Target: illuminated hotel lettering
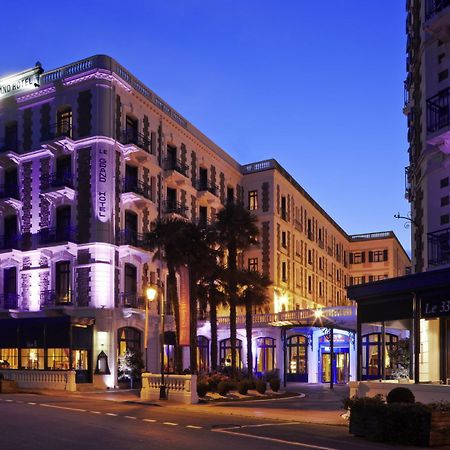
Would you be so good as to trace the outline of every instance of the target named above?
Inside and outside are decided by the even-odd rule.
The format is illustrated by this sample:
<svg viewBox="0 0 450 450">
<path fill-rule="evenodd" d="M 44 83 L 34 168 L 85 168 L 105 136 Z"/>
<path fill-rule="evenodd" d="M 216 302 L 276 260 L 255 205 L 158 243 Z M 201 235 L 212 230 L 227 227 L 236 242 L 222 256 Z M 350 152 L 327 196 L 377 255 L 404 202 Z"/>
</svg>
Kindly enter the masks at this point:
<svg viewBox="0 0 450 450">
<path fill-rule="evenodd" d="M 43 71 L 40 65 L 38 65 L 34 68 L 25 71 L 2 79 L 0 79 L 0 99 L 37 88 L 40 85 L 39 82 L 40 75 Z"/>
<path fill-rule="evenodd" d="M 98 170 L 98 217 L 102 219 L 107 219 L 107 201 L 108 191 L 107 187 L 108 175 L 107 169 L 108 163 L 107 159 L 108 155 L 107 149 L 99 149 Z"/>
</svg>

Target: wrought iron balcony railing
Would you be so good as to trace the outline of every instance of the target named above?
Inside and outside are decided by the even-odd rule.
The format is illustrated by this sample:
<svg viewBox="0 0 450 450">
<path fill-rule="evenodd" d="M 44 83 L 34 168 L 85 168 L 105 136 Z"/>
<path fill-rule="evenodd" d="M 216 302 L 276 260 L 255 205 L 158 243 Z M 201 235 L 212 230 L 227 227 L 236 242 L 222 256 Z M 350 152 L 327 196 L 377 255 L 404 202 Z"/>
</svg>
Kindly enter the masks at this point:
<svg viewBox="0 0 450 450">
<path fill-rule="evenodd" d="M 448 6 L 450 5 L 450 0 L 428 0 L 426 1 L 425 10 L 425 16 L 426 20 L 430 19 L 432 17 L 436 14 L 440 12 Z"/>
<path fill-rule="evenodd" d="M 431 133 L 435 132 L 449 125 L 450 125 L 449 103 L 450 95 L 450 88 L 447 89 L 432 97 L 427 100 L 427 119 L 428 127 L 427 131 Z"/>
<path fill-rule="evenodd" d="M 42 228 L 38 233 L 39 245 L 43 245 L 59 243 L 68 242 L 77 242 L 77 231 L 71 227 L 59 228 Z"/>
<path fill-rule="evenodd" d="M 0 250 L 10 250 L 14 249 L 21 250 L 22 248 L 22 242 L 21 235 L 17 234 L 13 234 L 15 235 L 0 235 Z"/>
<path fill-rule="evenodd" d="M 0 199 L 10 198 L 14 198 L 15 199 L 20 200 L 19 186 L 15 185 L 7 184 L 2 184 L 4 185 L 0 185 Z"/>
<path fill-rule="evenodd" d="M 186 217 L 188 208 L 187 207 L 182 205 L 181 203 L 176 201 L 167 200 L 163 202 L 163 209 L 164 213 L 169 214 L 177 214 Z"/>
<path fill-rule="evenodd" d="M 205 191 L 209 192 L 215 196 L 217 196 L 219 191 L 219 190 L 218 186 L 212 183 L 204 182 L 205 181 L 201 181 L 197 182 L 197 190 L 200 191 Z"/>
<path fill-rule="evenodd" d="M 51 125 L 47 128 L 44 128 L 41 133 L 41 141 L 47 141 L 60 138 L 68 138 L 72 139 L 74 130 L 71 123 L 67 121 L 62 121 Z"/>
<path fill-rule="evenodd" d="M 116 307 L 131 308 L 141 309 L 145 309 L 145 298 L 139 295 L 135 292 L 123 292 L 116 295 Z"/>
<path fill-rule="evenodd" d="M 4 294 L 0 294 L 0 309 L 18 309 L 19 301 L 19 295 L 15 293 L 2 293 Z"/>
<path fill-rule="evenodd" d="M 151 186 L 141 181 L 134 178 L 129 178 L 127 177 L 122 180 L 122 192 L 124 193 L 129 192 L 133 192 L 149 200 L 153 201 L 152 191 Z"/>
<path fill-rule="evenodd" d="M 15 139 L 8 139 L 1 143 L 0 144 L 0 153 L 7 152 L 9 151 L 19 153 L 20 151 L 21 143 L 19 140 Z"/>
<path fill-rule="evenodd" d="M 41 176 L 41 182 L 43 190 L 54 189 L 65 187 L 74 188 L 74 178 L 71 173 L 61 174 L 54 173 L 52 174 L 45 174 Z"/>
<path fill-rule="evenodd" d="M 148 153 L 152 153 L 151 142 L 150 138 L 146 137 L 142 134 L 133 129 L 122 130 L 122 132 L 119 140 L 121 144 L 125 145 L 129 144 L 133 144 L 140 148 Z"/>
<path fill-rule="evenodd" d="M 446 229 L 430 233 L 428 233 L 428 264 L 431 266 L 436 266 L 445 265 L 450 263 L 450 228 L 446 228 Z"/>
<path fill-rule="evenodd" d="M 41 306 L 52 306 L 73 305 L 74 303 L 74 298 L 72 290 L 66 290 L 61 292 L 54 290 L 44 290 L 40 292 L 40 302 Z"/>
<path fill-rule="evenodd" d="M 166 170 L 173 170 L 181 174 L 186 177 L 188 177 L 189 166 L 185 164 L 184 164 L 179 160 L 175 160 L 171 158 L 165 158 L 163 162 L 163 169 Z"/>
<path fill-rule="evenodd" d="M 119 230 L 116 235 L 116 245 L 130 245 L 136 247 L 147 249 L 149 246 L 147 235 L 143 233 L 139 233 L 134 230 L 128 229 Z"/>
</svg>

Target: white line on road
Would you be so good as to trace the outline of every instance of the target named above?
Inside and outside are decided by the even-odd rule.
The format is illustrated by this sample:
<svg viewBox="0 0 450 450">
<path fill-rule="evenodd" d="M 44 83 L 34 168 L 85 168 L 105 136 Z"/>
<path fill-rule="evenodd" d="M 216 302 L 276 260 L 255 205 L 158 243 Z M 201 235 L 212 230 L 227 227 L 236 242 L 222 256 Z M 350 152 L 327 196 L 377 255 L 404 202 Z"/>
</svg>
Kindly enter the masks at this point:
<svg viewBox="0 0 450 450">
<path fill-rule="evenodd" d="M 186 428 L 197 429 L 201 429 L 204 427 L 200 426 L 190 425 L 186 425 Z"/>
<path fill-rule="evenodd" d="M 123 416 L 128 419 L 132 419 L 136 420 L 137 418 L 133 416 L 131 416 L 125 415 L 127 416 Z"/>
<path fill-rule="evenodd" d="M 175 426 L 179 425 L 178 424 L 178 423 L 167 422 L 163 422 L 164 425 Z"/>
<path fill-rule="evenodd" d="M 44 404 L 40 404 L 40 406 L 57 409 L 67 410 L 74 411 L 82 412 L 86 412 L 86 409 L 75 408 L 59 406 L 55 405 Z"/>
<path fill-rule="evenodd" d="M 143 421 L 153 423 L 157 422 L 156 420 L 152 419 L 142 419 Z"/>
<path fill-rule="evenodd" d="M 101 414 L 101 412 L 97 411 L 89 411 L 90 413 L 95 414 Z"/>
<path fill-rule="evenodd" d="M 112 416 L 117 416 L 117 414 L 113 413 L 105 413 L 105 415 Z"/>
<path fill-rule="evenodd" d="M 13 400 L 9 399 L 5 399 L 6 402 L 13 402 Z"/>
<path fill-rule="evenodd" d="M 36 405 L 36 403 L 34 402 L 27 402 L 27 404 L 32 405 Z"/>
<path fill-rule="evenodd" d="M 280 439 L 261 436 L 224 430 L 223 428 L 218 430 L 214 429 L 210 431 L 240 436 L 256 439 L 274 442 L 284 444 L 296 446 L 313 449 L 320 450 L 338 450 L 338 449 L 327 447 L 325 447 L 309 444 L 293 441 L 284 440 Z"/>
</svg>

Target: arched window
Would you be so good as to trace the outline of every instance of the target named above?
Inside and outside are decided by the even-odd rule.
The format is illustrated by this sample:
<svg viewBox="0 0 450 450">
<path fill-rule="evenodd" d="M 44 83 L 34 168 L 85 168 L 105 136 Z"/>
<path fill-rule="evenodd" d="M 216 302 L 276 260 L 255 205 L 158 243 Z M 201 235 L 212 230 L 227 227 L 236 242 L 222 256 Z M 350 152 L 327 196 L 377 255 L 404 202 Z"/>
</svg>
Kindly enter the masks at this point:
<svg viewBox="0 0 450 450">
<path fill-rule="evenodd" d="M 382 333 L 373 333 L 362 336 L 362 379 L 380 379 L 382 376 L 381 364 L 382 338 Z M 385 353 L 387 356 L 389 352 L 398 341 L 398 336 L 386 332 L 385 337 Z M 387 357 L 385 358 L 386 364 L 386 368 L 390 368 L 390 363 Z"/>
<path fill-rule="evenodd" d="M 231 366 L 232 360 L 231 343 L 231 339 L 225 339 L 220 342 L 220 349 L 219 351 L 220 365 L 227 367 Z M 236 339 L 236 365 L 238 368 L 242 368 L 242 360 L 241 356 L 242 352 L 242 342 L 240 339 Z"/>
<path fill-rule="evenodd" d="M 255 366 L 257 372 L 262 373 L 269 371 L 274 370 L 275 366 L 275 352 L 276 346 L 275 339 L 268 337 L 261 337 L 257 339 L 257 352 Z"/>
<path fill-rule="evenodd" d="M 307 359 L 308 347 L 308 337 L 301 335 L 295 335 L 289 337 L 287 340 L 288 361 L 287 374 L 288 381 L 308 382 L 308 363 Z"/>
<path fill-rule="evenodd" d="M 134 351 L 141 352 L 141 333 L 138 329 L 131 327 L 124 327 L 118 329 L 118 355 L 122 356 L 128 351 Z"/>
<path fill-rule="evenodd" d="M 209 339 L 204 336 L 197 336 L 197 367 L 199 371 L 203 372 L 207 372 L 209 369 Z"/>
</svg>

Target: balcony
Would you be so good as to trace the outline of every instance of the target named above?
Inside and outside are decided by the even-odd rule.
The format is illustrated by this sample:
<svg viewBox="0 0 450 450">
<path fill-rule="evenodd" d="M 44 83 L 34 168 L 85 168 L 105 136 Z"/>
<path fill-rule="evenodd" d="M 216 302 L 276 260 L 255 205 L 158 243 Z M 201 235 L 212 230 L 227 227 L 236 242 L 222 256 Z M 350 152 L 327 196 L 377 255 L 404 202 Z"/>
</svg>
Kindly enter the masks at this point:
<svg viewBox="0 0 450 450">
<path fill-rule="evenodd" d="M 430 19 L 450 5 L 450 0 L 428 0 L 426 1 L 425 10 L 425 19 L 428 20 Z"/>
<path fill-rule="evenodd" d="M 1 143 L 0 144 L 0 154 L 9 152 L 20 153 L 21 143 L 19 140 L 15 139 L 8 139 Z"/>
<path fill-rule="evenodd" d="M 3 293 L 5 294 L 0 294 L 0 309 L 18 309 L 19 301 L 19 295 L 15 293 Z"/>
<path fill-rule="evenodd" d="M 127 146 L 133 146 L 137 148 L 133 150 L 138 152 L 138 149 L 142 150 L 148 154 L 152 154 L 151 144 L 151 140 L 147 137 L 140 133 L 132 129 L 123 130 L 120 137 L 119 141 L 122 145 Z"/>
<path fill-rule="evenodd" d="M 69 290 L 62 292 L 58 292 L 55 290 L 45 290 L 40 292 L 40 303 L 41 307 L 67 306 L 74 306 L 74 300 L 73 291 Z"/>
<path fill-rule="evenodd" d="M 182 205 L 181 203 L 176 201 L 167 200 L 163 202 L 163 212 L 166 214 L 174 214 L 180 216 L 184 218 L 187 218 L 187 213 L 188 209 L 187 207 Z"/>
<path fill-rule="evenodd" d="M 428 233 L 428 264 L 431 266 L 440 266 L 450 264 L 450 228 L 446 228 L 446 229 L 430 233 Z"/>
<path fill-rule="evenodd" d="M 10 236 L 8 235 L 0 235 L 0 251 L 9 250 L 21 250 L 23 245 L 21 235 L 18 234 Z"/>
<path fill-rule="evenodd" d="M 131 178 L 124 178 L 122 181 L 121 197 L 123 204 L 132 203 L 137 203 L 137 206 L 149 206 L 149 204 L 154 205 L 153 200 L 153 196 L 152 189 L 150 185 L 138 180 Z"/>
<path fill-rule="evenodd" d="M 197 197 L 200 203 L 205 203 L 210 204 L 217 203 L 216 207 L 218 208 L 220 205 L 220 199 L 218 198 L 219 194 L 219 190 L 218 186 L 212 183 L 205 182 L 199 181 L 196 186 L 197 190 Z"/>
<path fill-rule="evenodd" d="M 0 206 L 8 206 L 16 210 L 20 210 L 22 206 L 22 201 L 21 203 L 20 196 L 19 187 L 16 185 L 0 185 Z"/>
<path fill-rule="evenodd" d="M 188 176 L 189 166 L 183 163 L 179 160 L 175 160 L 171 158 L 167 158 L 163 160 L 163 170 L 167 172 L 166 176 L 166 180 L 170 178 L 177 184 L 181 184 L 187 181 Z"/>
<path fill-rule="evenodd" d="M 77 231 L 73 228 L 70 227 L 66 228 L 43 228 L 37 233 L 39 245 L 42 246 L 55 244 L 59 244 L 69 242 L 77 243 Z"/>
<path fill-rule="evenodd" d="M 117 231 L 116 240 L 116 245 L 120 246 L 123 245 L 127 245 L 144 249 L 148 249 L 149 245 L 147 236 L 143 233 L 139 233 L 133 230 L 127 229 Z"/>
<path fill-rule="evenodd" d="M 41 136 L 41 142 L 47 142 L 52 141 L 64 143 L 62 142 L 69 140 L 73 141 L 73 136 L 74 130 L 70 122 L 62 121 L 63 122 L 56 123 L 51 125 L 46 129 L 42 131 Z"/>
<path fill-rule="evenodd" d="M 450 112 L 449 107 L 450 101 L 450 88 L 449 88 L 432 97 L 427 100 L 427 142 L 430 144 L 439 146 L 440 150 L 448 154 L 450 153 L 450 146 L 446 143 L 450 138 Z"/>
<path fill-rule="evenodd" d="M 137 292 L 124 292 L 116 295 L 115 304 L 116 307 L 126 308 L 145 309 L 145 297 L 137 295 Z"/>
<path fill-rule="evenodd" d="M 72 174 L 57 174 L 45 174 L 41 176 L 41 181 L 42 195 L 43 195 L 50 200 L 54 201 L 59 200 L 74 200 L 75 196 L 74 183 L 74 178 Z"/>
</svg>

